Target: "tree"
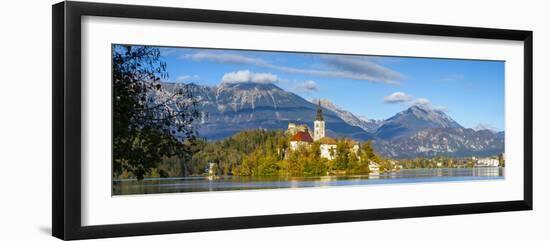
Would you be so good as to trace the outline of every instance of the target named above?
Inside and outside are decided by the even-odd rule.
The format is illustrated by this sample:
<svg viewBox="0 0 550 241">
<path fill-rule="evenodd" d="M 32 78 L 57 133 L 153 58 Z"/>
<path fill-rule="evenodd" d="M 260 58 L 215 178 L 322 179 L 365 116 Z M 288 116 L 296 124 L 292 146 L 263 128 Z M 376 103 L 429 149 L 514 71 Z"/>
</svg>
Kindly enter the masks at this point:
<svg viewBox="0 0 550 241">
<path fill-rule="evenodd" d="M 327 161 L 325 158 L 321 158 L 320 153 L 320 143 L 318 142 L 314 142 L 310 147 L 306 154 L 304 166 L 303 174 L 309 176 L 313 176 L 326 175 L 327 171 Z"/>
<path fill-rule="evenodd" d="M 384 167 L 380 164 L 383 164 L 383 162 L 380 158 L 375 152 L 373 147 L 372 146 L 372 141 L 367 141 L 360 146 L 359 153 L 359 159 L 357 168 L 359 173 L 363 174 L 367 174 L 371 171 L 370 170 L 369 166 L 370 162 L 374 162 L 381 165 L 381 168 Z"/>
<path fill-rule="evenodd" d="M 376 162 L 378 162 L 381 160 L 375 152 L 372 146 L 372 141 L 368 141 L 364 143 L 361 145 L 360 156 L 365 159 Z"/>
<path fill-rule="evenodd" d="M 357 155 L 352 151 L 348 152 L 348 163 L 347 174 L 359 174 L 360 161 Z"/>
<path fill-rule="evenodd" d="M 166 71 L 166 63 L 161 60 L 160 49 L 146 46 L 114 45 L 112 51 L 113 105 L 113 175 L 117 176 L 126 171 L 132 172 L 139 181 L 156 167 L 162 159 L 176 157 L 187 161 L 191 158 L 194 143 L 198 135 L 194 121 L 201 118 L 202 114 L 196 108 L 198 101 L 192 96 L 191 85 L 181 85 L 180 89 L 169 94 L 162 89 L 161 79 L 169 77 Z"/>
<path fill-rule="evenodd" d="M 505 167 L 505 163 L 504 154 L 502 153 L 498 155 L 499 166 L 501 167 Z"/>
<path fill-rule="evenodd" d="M 341 139 L 343 140 L 338 140 L 335 151 L 336 155 L 334 159 L 334 169 L 338 170 L 339 171 L 346 171 L 348 168 L 349 162 L 349 158 L 350 150 L 348 144 L 345 140 Z"/>
</svg>

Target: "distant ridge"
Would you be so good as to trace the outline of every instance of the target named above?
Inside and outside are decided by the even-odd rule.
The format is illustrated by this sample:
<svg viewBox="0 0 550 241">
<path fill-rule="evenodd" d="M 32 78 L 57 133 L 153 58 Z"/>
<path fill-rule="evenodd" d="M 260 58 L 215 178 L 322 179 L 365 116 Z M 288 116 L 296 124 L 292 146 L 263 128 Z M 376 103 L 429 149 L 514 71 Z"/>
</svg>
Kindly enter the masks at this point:
<svg viewBox="0 0 550 241">
<path fill-rule="evenodd" d="M 369 119 L 365 117 L 359 117 L 348 111 L 342 108 L 337 106 L 328 99 L 313 99 L 309 102 L 314 103 L 321 102 L 322 106 L 332 111 L 337 114 L 340 118 L 350 125 L 359 127 L 366 131 L 366 132 L 373 133 L 384 123 L 380 120 Z"/>
<path fill-rule="evenodd" d="M 392 139 L 409 135 L 419 130 L 430 128 L 461 128 L 463 127 L 443 112 L 439 110 L 435 110 L 431 108 L 417 105 L 414 105 L 403 111 L 402 111 L 387 119 L 383 123 L 376 132 L 376 136 L 381 139 Z"/>
</svg>

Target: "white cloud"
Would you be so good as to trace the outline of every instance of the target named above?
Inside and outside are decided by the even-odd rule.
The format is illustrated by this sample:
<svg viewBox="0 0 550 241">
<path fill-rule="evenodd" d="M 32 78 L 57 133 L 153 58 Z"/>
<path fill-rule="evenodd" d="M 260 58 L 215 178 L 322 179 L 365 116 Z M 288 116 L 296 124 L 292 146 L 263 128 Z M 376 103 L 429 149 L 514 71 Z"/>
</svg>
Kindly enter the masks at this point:
<svg viewBox="0 0 550 241">
<path fill-rule="evenodd" d="M 349 78 L 354 79 L 388 83 L 393 84 L 397 84 L 399 80 L 405 79 L 403 75 L 391 69 L 376 63 L 369 58 L 354 56 L 332 55 L 323 55 L 322 59 L 327 63 L 349 75 Z"/>
<path fill-rule="evenodd" d="M 444 112 L 447 112 L 448 110 L 449 109 L 445 106 L 437 105 L 439 106 L 432 106 L 434 105 L 430 106 L 431 109 L 432 107 L 432 109 Z"/>
<path fill-rule="evenodd" d="M 319 88 L 316 82 L 312 80 L 308 80 L 303 82 L 297 83 L 295 84 L 294 89 L 295 91 L 304 92 L 314 92 L 319 90 Z"/>
<path fill-rule="evenodd" d="M 415 106 L 414 105 L 423 107 L 429 109 L 445 112 L 447 111 L 447 107 L 439 105 L 433 105 L 431 101 L 429 99 L 423 98 L 417 98 L 407 103 L 411 106 Z"/>
<path fill-rule="evenodd" d="M 425 98 L 417 98 L 413 100 L 409 103 L 412 105 L 422 106 L 426 107 L 431 106 L 431 101 Z"/>
<path fill-rule="evenodd" d="M 412 96 L 409 95 L 402 92 L 395 92 L 385 97 L 384 98 L 384 102 L 393 104 L 396 103 L 401 103 L 408 102 L 412 100 Z"/>
<path fill-rule="evenodd" d="M 276 75 L 269 73 L 255 73 L 248 70 L 239 70 L 241 71 L 234 72 L 230 72 L 223 75 L 222 79 L 222 83 L 257 83 L 261 84 L 276 83 L 280 80 L 278 78 Z"/>
<path fill-rule="evenodd" d="M 246 64 L 263 65 L 268 63 L 263 60 L 258 58 L 254 58 L 236 54 L 224 53 L 218 53 L 210 51 L 203 51 L 193 54 L 185 55 L 180 58 L 186 59 L 190 59 L 196 61 L 209 61 L 221 63 Z"/>
<path fill-rule="evenodd" d="M 402 104 L 406 106 L 419 106 L 439 111 L 446 112 L 447 111 L 447 107 L 439 105 L 433 105 L 431 101 L 429 99 L 421 97 L 417 98 L 411 95 L 409 95 L 403 92 L 396 92 L 384 97 L 384 103 L 393 104 Z"/>
<path fill-rule="evenodd" d="M 452 74 L 450 75 L 444 76 L 444 77 L 440 79 L 440 81 L 445 82 L 454 82 L 459 81 L 464 79 L 464 75 L 460 74 Z"/>
<path fill-rule="evenodd" d="M 180 76 L 175 79 L 177 83 L 178 82 L 184 82 L 188 81 L 195 80 L 199 79 L 199 76 L 197 75 L 183 75 L 181 76 Z"/>
<path fill-rule="evenodd" d="M 487 123 L 478 123 L 475 127 L 471 128 L 474 129 L 476 131 L 484 130 L 488 130 L 492 132 L 497 132 L 497 128 L 496 128 L 493 126 Z"/>
<path fill-rule="evenodd" d="M 160 52 L 161 56 L 165 57 L 168 56 L 174 55 L 178 53 L 177 49 L 173 48 L 160 48 Z"/>
<path fill-rule="evenodd" d="M 196 53 L 181 56 L 182 59 L 190 59 L 194 61 L 208 61 L 220 63 L 241 64 L 249 64 L 272 69 L 288 73 L 301 74 L 320 77 L 338 78 L 356 80 L 361 80 L 391 84 L 397 84 L 405 77 L 399 73 L 381 65 L 376 63 L 368 58 L 364 58 L 353 56 L 331 55 L 321 55 L 320 60 L 332 68 L 330 69 L 299 68 L 273 64 L 266 60 L 232 53 L 218 53 L 214 51 L 201 51 Z"/>
</svg>

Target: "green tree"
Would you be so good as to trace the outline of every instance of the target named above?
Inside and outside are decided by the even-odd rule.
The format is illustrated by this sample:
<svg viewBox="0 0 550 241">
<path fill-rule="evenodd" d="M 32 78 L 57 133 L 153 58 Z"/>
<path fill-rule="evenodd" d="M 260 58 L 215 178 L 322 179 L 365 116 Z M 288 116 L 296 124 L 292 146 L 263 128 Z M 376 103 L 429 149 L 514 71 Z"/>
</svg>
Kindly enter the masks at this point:
<svg viewBox="0 0 550 241">
<path fill-rule="evenodd" d="M 338 140 L 335 151 L 336 155 L 334 159 L 334 169 L 341 172 L 346 170 L 348 169 L 349 161 L 350 150 L 348 145 L 345 140 Z"/>
<path fill-rule="evenodd" d="M 360 172 L 359 165 L 360 167 L 360 161 L 359 157 L 353 152 L 351 150 L 348 154 L 348 167 L 346 173 L 351 174 L 359 174 Z"/>
<path fill-rule="evenodd" d="M 362 159 L 366 159 L 370 161 L 378 162 L 381 160 L 375 152 L 373 147 L 372 146 L 372 141 L 367 141 L 361 145 L 360 152 L 360 157 L 361 155 Z"/>
<path fill-rule="evenodd" d="M 505 167 L 505 163 L 504 154 L 503 155 L 502 153 L 498 155 L 499 165 L 501 167 Z"/>
<path fill-rule="evenodd" d="M 197 101 L 192 94 L 190 85 L 182 85 L 181 89 L 170 95 L 161 95 L 162 91 L 161 79 L 169 77 L 166 71 L 166 63 L 161 60 L 160 49 L 146 46 L 113 45 L 112 54 L 113 106 L 113 173 L 115 177 L 125 172 L 131 172 L 139 181 L 159 165 L 162 159 L 174 157 L 185 160 L 191 160 L 194 142 L 197 136 L 195 121 L 203 116 L 197 109 Z M 163 99 L 155 98 L 159 96 L 167 96 Z M 183 99 L 187 101 L 176 101 Z"/>
<path fill-rule="evenodd" d="M 309 176 L 315 176 L 326 175 L 327 171 L 327 161 L 325 158 L 321 158 L 320 153 L 320 143 L 318 142 L 314 142 L 309 149 L 307 153 L 307 155 L 305 159 L 303 174 Z"/>
<path fill-rule="evenodd" d="M 376 153 L 375 152 L 372 146 L 372 141 L 367 141 L 360 146 L 359 153 L 359 160 L 357 168 L 359 173 L 364 174 L 368 174 L 370 171 L 369 166 L 370 162 L 373 162 L 380 163 L 380 159 Z"/>
</svg>

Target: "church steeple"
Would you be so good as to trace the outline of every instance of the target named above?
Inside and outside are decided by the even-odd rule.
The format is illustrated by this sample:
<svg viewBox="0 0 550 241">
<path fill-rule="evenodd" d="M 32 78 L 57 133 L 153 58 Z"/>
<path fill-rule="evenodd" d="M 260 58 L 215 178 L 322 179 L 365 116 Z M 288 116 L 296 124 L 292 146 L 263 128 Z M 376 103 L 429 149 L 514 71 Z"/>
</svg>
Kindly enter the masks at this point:
<svg viewBox="0 0 550 241">
<path fill-rule="evenodd" d="M 322 111 L 321 104 L 320 100 L 318 100 L 317 114 L 316 119 L 318 121 L 323 121 Z"/>
<path fill-rule="evenodd" d="M 319 99 L 318 103 L 316 120 L 314 122 L 314 140 L 317 141 L 325 137 L 325 124 L 324 119 L 322 113 L 321 103 Z"/>
</svg>

